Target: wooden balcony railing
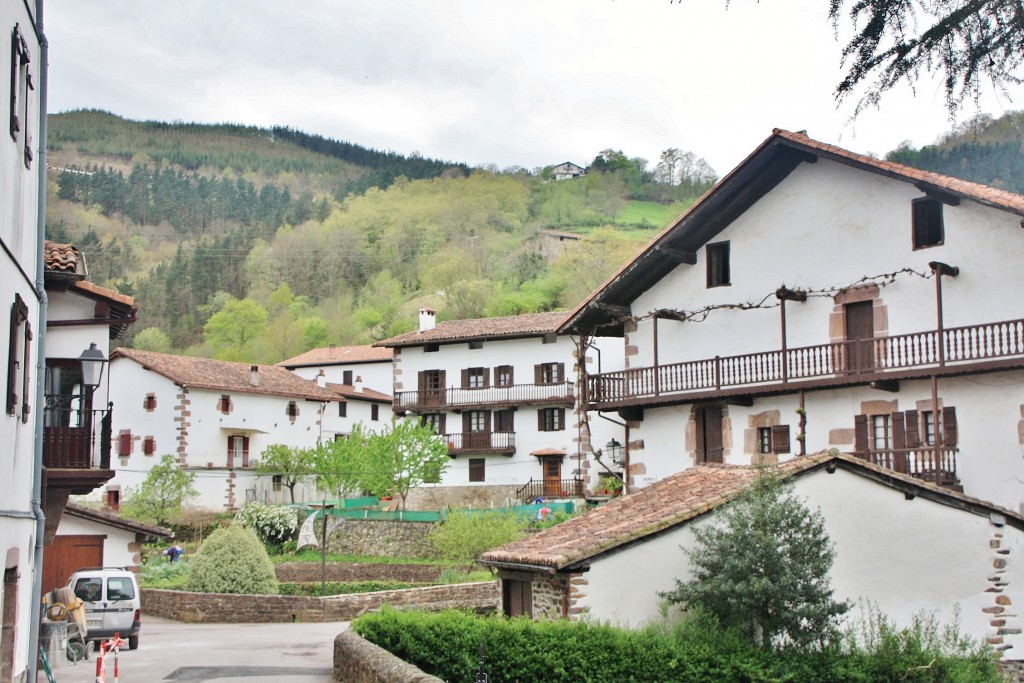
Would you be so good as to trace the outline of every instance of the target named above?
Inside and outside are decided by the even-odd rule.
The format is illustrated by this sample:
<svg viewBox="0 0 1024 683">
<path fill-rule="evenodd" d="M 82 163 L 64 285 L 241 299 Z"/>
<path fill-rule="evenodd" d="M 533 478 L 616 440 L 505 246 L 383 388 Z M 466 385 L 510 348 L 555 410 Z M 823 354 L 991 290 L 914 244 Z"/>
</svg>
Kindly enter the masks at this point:
<svg viewBox="0 0 1024 683">
<path fill-rule="evenodd" d="M 887 372 L 919 368 L 955 366 L 1024 355 L 1024 319 L 944 329 L 940 343 L 939 332 L 934 330 L 874 339 L 850 341 L 795 348 L 732 356 L 724 356 L 594 375 L 588 380 L 588 394 L 591 405 L 623 402 L 635 399 L 663 397 L 690 392 L 706 392 L 749 386 L 780 384 L 796 381 L 834 378 L 846 382 L 860 375 L 883 375 Z"/>
<path fill-rule="evenodd" d="M 448 447 L 448 451 L 451 456 L 468 453 L 499 453 L 507 455 L 515 454 L 515 432 L 465 432 L 463 433 L 450 433 L 443 435 Z"/>
<path fill-rule="evenodd" d="M 453 388 L 419 391 L 402 391 L 395 394 L 393 402 L 395 410 L 426 412 L 446 409 L 494 405 L 507 406 L 534 404 L 563 404 L 570 407 L 574 402 L 574 384 L 569 381 L 555 384 L 523 384 L 477 388 Z"/>
<path fill-rule="evenodd" d="M 83 410 L 61 407 L 59 399 L 52 401 L 48 395 L 43 440 L 43 463 L 45 467 L 55 469 L 110 469 L 112 409 L 100 410 Z M 97 431 L 99 438 L 98 449 L 96 442 Z"/>
<path fill-rule="evenodd" d="M 954 447 L 921 446 L 913 449 L 870 450 L 852 453 L 857 457 L 884 468 L 942 485 L 953 485 L 958 482 L 957 467 L 957 457 L 958 449 Z"/>
<path fill-rule="evenodd" d="M 532 479 L 517 491 L 517 499 L 524 502 L 529 503 L 539 498 L 583 498 L 585 494 L 583 479 Z"/>
</svg>

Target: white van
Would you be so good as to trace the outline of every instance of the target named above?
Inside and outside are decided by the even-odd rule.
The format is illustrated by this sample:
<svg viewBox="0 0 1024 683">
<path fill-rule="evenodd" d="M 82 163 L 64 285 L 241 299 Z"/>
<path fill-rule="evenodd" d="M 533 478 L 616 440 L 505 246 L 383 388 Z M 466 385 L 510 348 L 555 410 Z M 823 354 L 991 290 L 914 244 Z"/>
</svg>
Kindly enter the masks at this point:
<svg viewBox="0 0 1024 683">
<path fill-rule="evenodd" d="M 68 586 L 85 604 L 87 624 L 87 641 L 106 640 L 117 634 L 128 641 L 129 650 L 138 648 L 141 622 L 141 610 L 140 593 L 135 573 L 124 567 L 90 567 L 76 570 L 69 579 Z"/>
</svg>

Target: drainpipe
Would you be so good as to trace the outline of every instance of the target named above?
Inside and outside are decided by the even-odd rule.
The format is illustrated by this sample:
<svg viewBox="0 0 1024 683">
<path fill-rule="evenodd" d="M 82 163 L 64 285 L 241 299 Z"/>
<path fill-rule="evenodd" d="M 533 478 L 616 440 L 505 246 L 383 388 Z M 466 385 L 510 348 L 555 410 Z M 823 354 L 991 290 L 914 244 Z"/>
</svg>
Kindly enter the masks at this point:
<svg viewBox="0 0 1024 683">
<path fill-rule="evenodd" d="M 41 618 L 42 576 L 46 519 L 42 504 L 43 449 L 45 401 L 45 344 L 48 303 L 44 280 L 44 255 L 47 177 L 47 130 L 48 42 L 43 29 L 43 10 L 44 0 L 36 0 L 35 22 L 40 48 L 39 87 L 39 109 L 37 166 L 38 182 L 37 231 L 38 253 L 36 267 L 36 288 L 39 301 L 39 310 L 36 375 L 34 457 L 31 505 L 36 521 L 33 582 L 31 592 L 29 642 L 27 657 L 27 681 L 36 681 L 38 672 L 39 630 Z"/>
</svg>

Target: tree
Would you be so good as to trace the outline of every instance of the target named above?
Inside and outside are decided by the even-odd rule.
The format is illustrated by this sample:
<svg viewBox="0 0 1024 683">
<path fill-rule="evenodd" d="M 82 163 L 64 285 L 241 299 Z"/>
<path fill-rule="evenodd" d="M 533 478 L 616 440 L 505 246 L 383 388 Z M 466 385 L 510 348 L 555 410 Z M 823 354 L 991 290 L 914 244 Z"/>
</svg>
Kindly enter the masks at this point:
<svg viewBox="0 0 1024 683">
<path fill-rule="evenodd" d="M 365 453 L 369 436 L 363 429 L 361 424 L 356 423 L 348 435 L 325 444 L 318 445 L 311 454 L 316 475 L 317 486 L 322 490 L 339 495 L 364 488 L 362 484 L 364 471 L 367 466 Z"/>
<path fill-rule="evenodd" d="M 204 335 L 207 341 L 214 349 L 218 357 L 227 360 L 239 360 L 248 359 L 251 343 L 262 334 L 267 323 L 267 311 L 258 303 L 252 299 L 232 300 L 224 304 L 223 308 L 211 316 L 204 327 Z"/>
<path fill-rule="evenodd" d="M 147 327 L 135 335 L 133 342 L 133 348 L 137 349 L 162 353 L 168 353 L 171 349 L 171 338 L 158 327 Z"/>
<path fill-rule="evenodd" d="M 194 485 L 196 475 L 192 472 L 187 472 L 180 468 L 174 455 L 167 454 L 162 456 L 158 464 L 153 467 L 140 486 L 128 488 L 121 511 L 125 517 L 142 521 L 165 525 L 180 511 L 184 503 L 199 494 Z"/>
<path fill-rule="evenodd" d="M 381 433 L 370 435 L 365 452 L 366 466 L 361 477 L 363 488 L 378 496 L 395 495 L 399 497 L 403 510 L 410 488 L 426 482 L 438 482 L 449 461 L 447 447 L 430 426 L 423 424 L 418 420 L 406 418 L 400 421 L 392 419 L 391 425 Z"/>
<path fill-rule="evenodd" d="M 295 504 L 295 487 L 312 476 L 314 471 L 314 449 L 309 448 L 289 447 L 278 443 L 265 448 L 256 467 L 257 474 L 262 477 L 281 477 L 281 483 L 289 489 L 291 503 Z"/>
<path fill-rule="evenodd" d="M 978 99 L 983 78 L 1005 93 L 1007 86 L 1024 82 L 1019 72 L 1024 56 L 1024 14 L 1019 0 L 854 0 L 849 8 L 848 17 L 855 33 L 842 52 L 847 71 L 835 91 L 836 99 L 842 100 L 863 86 L 869 87 L 856 106 L 857 113 L 868 106 L 877 105 L 884 93 L 904 80 L 913 85 L 922 72 L 941 74 L 948 110 L 954 114 L 965 98 Z M 848 4 L 844 0 L 830 0 L 830 18 L 837 32 Z"/>
<path fill-rule="evenodd" d="M 466 510 L 457 510 L 450 513 L 446 520 L 433 531 L 429 537 L 431 542 L 445 560 L 468 564 L 474 561 L 487 551 L 525 537 L 529 521 L 511 511 L 490 511 L 474 512 Z"/>
<path fill-rule="evenodd" d="M 702 608 L 715 615 L 723 626 L 737 628 L 761 647 L 790 644 L 806 647 L 828 643 L 836 636 L 839 620 L 849 609 L 847 602 L 834 602 L 828 576 L 833 560 L 833 548 L 824 528 L 824 520 L 820 513 L 809 511 L 787 485 L 766 469 L 761 471 L 752 486 L 737 499 L 717 512 L 711 525 L 694 528 L 695 546 L 685 551 L 693 567 L 691 579 L 677 582 L 675 591 L 662 594 L 670 603 Z"/>
</svg>

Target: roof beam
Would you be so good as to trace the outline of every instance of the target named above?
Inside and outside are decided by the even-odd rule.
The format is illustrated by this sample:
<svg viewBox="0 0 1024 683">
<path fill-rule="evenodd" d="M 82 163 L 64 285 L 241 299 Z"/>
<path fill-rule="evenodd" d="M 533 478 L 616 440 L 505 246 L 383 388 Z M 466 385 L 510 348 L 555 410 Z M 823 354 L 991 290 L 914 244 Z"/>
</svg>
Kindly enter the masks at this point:
<svg viewBox="0 0 1024 683">
<path fill-rule="evenodd" d="M 662 255 L 666 258 L 681 264 L 695 265 L 697 261 L 697 255 L 695 251 L 681 250 L 658 245 L 653 250 Z"/>
</svg>

